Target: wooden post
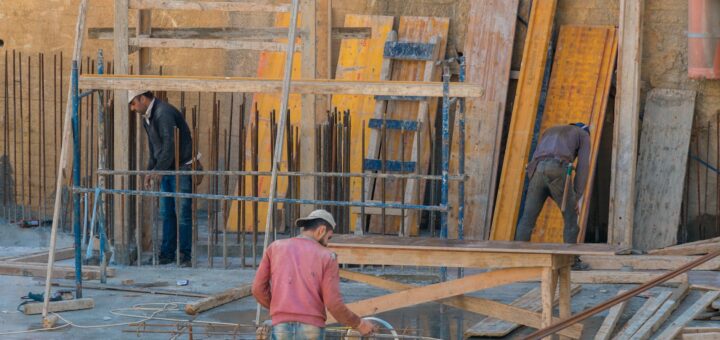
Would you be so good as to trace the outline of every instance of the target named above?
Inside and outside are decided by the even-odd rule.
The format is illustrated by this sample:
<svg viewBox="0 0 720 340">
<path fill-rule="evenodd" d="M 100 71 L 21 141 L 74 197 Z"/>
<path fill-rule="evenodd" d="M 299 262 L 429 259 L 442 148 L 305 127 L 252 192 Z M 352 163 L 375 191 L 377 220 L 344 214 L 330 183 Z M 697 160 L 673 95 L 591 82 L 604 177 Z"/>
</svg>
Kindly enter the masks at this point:
<svg viewBox="0 0 720 340">
<path fill-rule="evenodd" d="M 620 5 L 619 46 L 617 89 L 611 174 L 608 240 L 612 244 L 627 246 L 632 246 L 635 193 L 636 162 L 637 160 L 640 95 L 640 77 L 642 57 L 642 21 L 644 0 L 622 0 Z"/>
<path fill-rule="evenodd" d="M 301 96 L 302 104 L 302 113 L 300 127 L 300 144 L 302 157 L 300 159 L 300 172 L 312 172 L 316 170 L 314 162 L 316 155 L 315 137 L 316 113 L 316 99 L 314 95 L 306 94 Z M 301 23 L 301 29 L 305 34 L 302 45 L 301 77 L 304 79 L 314 79 L 316 74 L 316 0 L 301 0 L 300 5 L 300 12 L 302 16 Z M 300 199 L 315 199 L 315 178 L 308 176 L 304 176 L 300 178 Z M 315 208 L 309 205 L 302 205 L 300 214 L 304 216 Z"/>
<path fill-rule="evenodd" d="M 136 201 L 135 212 L 136 217 L 135 228 L 135 233 L 137 248 L 137 265 L 141 264 L 141 256 L 144 244 L 143 239 L 143 235 L 150 235 L 152 232 L 152 223 L 142 223 L 145 219 L 143 207 L 145 199 L 141 196 L 134 197 Z M 138 170 L 143 170 L 144 158 L 143 146 L 145 142 L 145 133 L 142 126 L 142 120 L 138 116 L 135 131 L 135 147 L 136 161 L 135 168 Z M 151 33 L 151 10 L 138 10 L 137 31 L 137 36 L 149 36 Z M 139 48 L 137 56 L 138 74 L 151 74 L 151 52 L 150 48 Z M 142 190 L 143 181 L 141 176 L 137 176 L 136 181 L 136 188 Z"/>
<path fill-rule="evenodd" d="M 129 170 L 129 143 L 130 139 L 129 128 L 128 95 L 127 91 L 120 90 L 114 93 L 114 137 L 112 150 L 114 159 L 114 169 L 119 170 Z M 128 75 L 128 24 L 129 8 L 128 0 L 115 0 L 114 37 L 114 74 L 121 75 Z M 129 225 L 130 217 L 128 212 L 118 200 L 114 206 L 113 232 L 116 262 L 126 264 L 129 259 L 128 249 L 130 230 Z M 127 189 L 127 176 L 117 174 L 114 178 L 114 187 L 121 189 Z"/>
<path fill-rule="evenodd" d="M 542 315 L 542 328 L 549 327 L 552 323 L 553 304 L 556 282 L 556 270 L 550 267 L 547 267 L 542 269 L 541 282 Z"/>
<path fill-rule="evenodd" d="M 558 270 L 558 279 L 559 285 L 558 289 L 559 295 L 559 317 L 563 319 L 571 316 L 571 279 L 570 275 L 571 271 L 569 266 L 564 266 Z M 561 340 L 570 338 L 561 335 L 560 338 Z"/>
<path fill-rule="evenodd" d="M 58 166 L 58 172 L 56 184 L 55 200 L 51 232 L 47 267 L 43 309 L 42 313 L 44 322 L 49 321 L 48 316 L 48 309 L 50 290 L 50 286 L 55 258 L 55 250 L 57 234 L 57 230 L 60 219 L 62 200 L 62 188 L 65 181 L 65 176 L 69 171 L 68 167 L 70 159 L 68 155 L 72 141 L 71 127 L 72 109 L 72 104 L 69 99 L 67 102 L 63 127 L 61 151 Z M 83 42 L 83 36 L 88 0 L 82 0 L 79 6 L 74 49 L 73 50 L 73 60 L 79 60 Z M 72 94 L 72 90 L 68 89 L 68 100 Z"/>
</svg>

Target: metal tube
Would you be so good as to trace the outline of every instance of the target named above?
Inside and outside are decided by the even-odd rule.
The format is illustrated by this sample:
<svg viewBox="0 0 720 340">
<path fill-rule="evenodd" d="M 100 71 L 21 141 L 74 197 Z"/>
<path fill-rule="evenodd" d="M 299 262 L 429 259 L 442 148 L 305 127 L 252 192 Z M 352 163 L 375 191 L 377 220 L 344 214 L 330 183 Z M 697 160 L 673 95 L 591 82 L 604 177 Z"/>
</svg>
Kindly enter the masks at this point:
<svg viewBox="0 0 720 340">
<path fill-rule="evenodd" d="M 442 175 L 443 178 L 441 184 L 441 199 L 440 206 L 446 208 L 448 207 L 448 179 L 450 151 L 449 130 L 450 129 L 449 122 L 449 88 L 450 72 L 448 64 L 444 64 L 443 69 L 443 89 L 442 118 L 442 161 L 441 165 Z M 441 239 L 447 239 L 448 235 L 448 213 L 446 209 L 441 215 L 441 230 L 440 235 Z M 441 267 L 440 272 L 441 280 L 446 282 L 447 276 L 447 267 Z"/>
<path fill-rule="evenodd" d="M 100 213 L 98 220 L 98 232 L 100 236 L 100 245 L 99 254 L 101 277 L 101 283 L 106 283 L 107 279 L 107 260 L 105 254 L 107 239 L 105 220 L 106 213 L 105 212 L 106 205 L 104 203 L 103 196 L 100 192 L 96 192 Z M 97 128 L 98 142 L 97 146 L 98 148 L 98 167 L 106 167 L 105 133 L 104 98 L 104 91 L 99 91 L 98 96 L 97 110 L 98 112 L 98 124 Z M 98 52 L 98 75 L 104 74 L 103 50 L 101 48 Z M 102 176 L 98 176 L 97 184 L 99 188 L 105 188 L 105 178 Z"/>
<path fill-rule="evenodd" d="M 197 266 L 197 245 L 198 237 L 197 214 L 197 200 L 192 200 L 192 229 L 191 252 L 191 267 L 194 268 Z M 192 108 L 192 137 L 191 135 L 192 142 L 192 153 L 193 157 L 197 157 L 197 144 L 198 140 L 197 127 L 197 112 L 196 108 Z M 197 184 L 197 180 L 195 175 L 192 175 L 191 178 L 193 191 L 195 191 Z M 192 171 L 196 171 L 197 162 L 195 158 L 194 158 L 191 164 Z"/>
<path fill-rule="evenodd" d="M 8 204 L 9 200 L 8 196 L 9 180 L 9 176 L 8 169 L 10 168 L 9 151 L 9 144 L 8 140 L 9 136 L 9 107 L 8 100 L 9 96 L 8 89 L 8 50 L 5 51 L 4 76 L 4 117 L 3 134 L 4 132 L 3 145 L 4 156 L 2 165 L 3 179 L 3 191 L 4 218 L 8 220 Z"/>
<path fill-rule="evenodd" d="M 366 131 L 365 127 L 367 123 L 363 120 L 361 126 L 362 134 L 361 141 L 362 139 L 361 148 L 361 170 L 363 174 L 365 171 L 364 162 L 366 151 L 365 152 L 366 144 Z M 360 218 L 362 223 L 356 224 L 361 229 L 355 230 L 355 234 L 360 235 L 365 234 L 366 215 L 364 206 L 361 206 L 361 214 Z M 361 178 L 361 188 L 360 192 L 361 196 L 361 202 L 364 203 L 366 198 L 365 195 L 365 178 L 363 175 Z"/>
<path fill-rule="evenodd" d="M 77 61 L 73 61 L 72 66 L 71 80 L 72 84 L 71 96 L 72 104 L 72 119 L 73 141 L 73 185 L 80 185 L 80 155 L 79 132 L 79 121 L 78 112 L 79 108 L 78 85 L 78 66 Z M 74 203 L 73 208 L 74 215 L 73 220 L 74 243 L 75 249 L 75 268 L 76 298 L 82 298 L 82 271 L 80 229 L 80 193 L 75 193 L 73 196 Z"/>
<path fill-rule="evenodd" d="M 458 163 L 460 176 L 465 176 L 465 133 L 466 135 L 465 126 L 466 113 L 465 110 L 465 98 L 460 98 L 458 104 L 459 102 L 459 158 Z M 458 182 L 458 200 L 459 204 L 458 209 L 458 239 L 464 239 L 464 225 L 465 193 L 465 180 Z M 465 82 L 465 60 L 464 56 L 458 57 L 459 67 L 459 82 Z M 458 268 L 458 277 L 464 277 L 464 268 Z"/>
<path fill-rule="evenodd" d="M 180 267 L 180 199 L 176 197 L 175 202 L 176 238 L 176 266 Z M 174 129 L 174 160 L 175 170 L 179 170 L 180 162 L 179 158 L 180 156 L 180 146 L 179 130 L 176 126 Z M 180 192 L 179 175 L 175 174 L 175 192 Z"/>
<path fill-rule="evenodd" d="M 32 118 L 32 109 L 31 100 L 32 94 L 31 85 L 32 81 L 31 74 L 31 57 L 32 56 L 28 55 L 27 60 L 27 94 L 28 130 L 27 134 L 28 138 L 28 174 L 27 178 L 28 184 L 28 200 L 29 218 L 32 219 L 33 200 L 32 179 L 33 181 L 32 170 L 33 166 L 30 166 L 33 164 L 32 153 L 32 144 L 33 138 L 32 129 L 33 125 Z"/>
<path fill-rule="evenodd" d="M 21 182 L 21 207 L 20 205 L 22 219 L 26 219 L 25 203 L 26 199 L 25 190 L 26 181 L 25 180 L 25 159 L 24 140 L 25 132 L 24 128 L 23 107 L 22 67 L 22 56 L 21 52 L 18 52 L 18 71 L 19 81 L 18 85 L 19 93 L 19 101 L 20 123 L 20 181 L 17 181 L 17 175 L 16 178 L 16 184 Z"/>
<path fill-rule="evenodd" d="M 13 101 L 13 161 L 16 170 L 18 166 L 17 163 L 17 110 L 16 99 L 17 95 L 16 86 L 16 57 L 15 50 L 13 50 L 13 69 L 12 73 Z M 15 221 L 17 218 L 17 183 L 18 185 L 17 174 L 14 179 L 13 190 L 13 206 L 12 221 Z"/>
</svg>

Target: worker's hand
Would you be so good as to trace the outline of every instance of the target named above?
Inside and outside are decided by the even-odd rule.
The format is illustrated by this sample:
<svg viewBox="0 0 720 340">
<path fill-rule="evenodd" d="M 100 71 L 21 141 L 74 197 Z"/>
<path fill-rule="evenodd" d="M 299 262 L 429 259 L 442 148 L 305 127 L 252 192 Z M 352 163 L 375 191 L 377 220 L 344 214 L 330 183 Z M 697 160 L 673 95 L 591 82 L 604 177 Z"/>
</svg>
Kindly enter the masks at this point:
<svg viewBox="0 0 720 340">
<path fill-rule="evenodd" d="M 368 336 L 372 334 L 376 331 L 376 326 L 368 320 L 362 319 L 360 324 L 356 328 L 358 332 L 360 332 L 362 336 Z"/>
<path fill-rule="evenodd" d="M 151 190 L 152 188 L 152 183 L 154 176 L 152 175 L 146 175 L 144 178 L 144 188 L 147 190 Z"/>
</svg>

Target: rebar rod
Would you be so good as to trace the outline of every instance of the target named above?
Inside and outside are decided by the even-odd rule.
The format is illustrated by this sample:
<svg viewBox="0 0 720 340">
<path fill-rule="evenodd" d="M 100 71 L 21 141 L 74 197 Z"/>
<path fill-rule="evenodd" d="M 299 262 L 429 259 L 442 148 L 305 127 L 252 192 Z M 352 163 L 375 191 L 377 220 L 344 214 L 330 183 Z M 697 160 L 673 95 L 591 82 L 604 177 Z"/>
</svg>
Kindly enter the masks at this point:
<svg viewBox="0 0 720 340">
<path fill-rule="evenodd" d="M 19 104 L 20 126 L 20 177 L 19 175 L 21 186 L 21 207 L 20 205 L 22 219 L 26 219 L 26 213 L 25 209 L 26 201 L 26 193 L 25 188 L 26 184 L 25 175 L 25 158 L 24 139 L 25 133 L 24 124 L 23 105 L 22 62 L 22 56 L 21 52 L 18 52 L 18 71 L 19 81 L 18 85 L 19 93 Z M 16 183 L 18 183 L 17 176 L 16 177 Z"/>
<path fill-rule="evenodd" d="M 176 266 L 179 267 L 180 265 L 180 225 L 181 217 L 180 200 L 177 196 L 175 199 L 175 227 L 176 249 L 175 253 L 176 257 Z M 179 129 L 176 127 L 174 127 L 174 138 L 173 142 L 174 150 L 174 169 L 179 171 L 180 167 L 180 142 Z M 179 174 L 176 174 L 174 179 L 175 183 L 175 188 L 174 192 L 180 192 L 180 185 Z M 168 218 L 165 215 L 164 218 Z M 167 237 L 165 234 L 163 237 Z"/>
</svg>

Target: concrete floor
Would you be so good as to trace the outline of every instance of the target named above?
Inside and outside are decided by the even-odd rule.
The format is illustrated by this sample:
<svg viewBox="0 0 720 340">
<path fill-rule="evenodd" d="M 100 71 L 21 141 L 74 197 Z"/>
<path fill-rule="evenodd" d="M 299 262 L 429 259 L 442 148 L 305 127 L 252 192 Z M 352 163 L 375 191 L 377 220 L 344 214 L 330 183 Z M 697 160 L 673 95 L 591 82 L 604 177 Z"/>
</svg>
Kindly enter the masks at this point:
<svg viewBox="0 0 720 340">
<path fill-rule="evenodd" d="M 95 309 L 62 313 L 63 317 L 75 324 L 84 327 L 69 327 L 54 331 L 8 335 L 4 333 L 40 328 L 41 316 L 25 316 L 16 310 L 22 296 L 30 292 L 42 292 L 44 281 L 28 277 L 0 276 L 0 339 L 127 339 L 131 338 L 154 339 L 170 339 L 174 335 L 166 333 L 136 333 L 137 327 L 123 326 L 107 327 L 111 324 L 135 322 L 142 319 L 112 314 L 116 312 L 143 315 L 143 311 L 127 309 L 143 304 L 157 304 L 150 307 L 174 303 L 181 310 L 160 312 L 156 317 L 187 321 L 192 320 L 182 311 L 183 305 L 197 298 L 113 291 L 84 289 L 84 297 L 94 298 Z M 116 267 L 117 277 L 107 279 L 109 284 L 121 285 L 121 281 L 131 279 L 138 283 L 165 281 L 170 285 L 157 288 L 187 291 L 209 294 L 220 292 L 229 288 L 251 282 L 255 272 L 250 269 L 238 269 L 238 262 L 235 258 L 231 263 L 231 269 L 187 268 L 176 268 L 172 265 L 153 267 Z M 377 315 L 398 329 L 413 334 L 442 339 L 462 339 L 464 331 L 482 319 L 482 316 L 433 303 L 428 303 Z M 193 321 L 209 321 L 249 325 L 239 330 L 240 338 L 254 339 L 254 323 L 256 303 L 251 296 L 200 314 Z M 47 244 L 46 229 L 21 229 L 11 225 L 0 225 L 0 257 L 18 255 L 35 251 Z M 614 296 L 621 289 L 626 289 L 632 285 L 583 285 L 582 291 L 573 297 L 573 313 L 580 312 Z M 428 284 L 437 281 L 437 271 L 429 269 L 375 268 L 365 268 L 365 272 L 416 284 Z M 472 295 L 508 303 L 535 287 L 538 283 L 523 283 L 489 289 Z M 386 294 L 384 290 L 353 282 L 342 282 L 341 287 L 346 303 Z M 607 313 L 601 313 L 585 321 L 584 338 L 591 339 Z M 631 318 L 644 302 L 645 297 L 634 297 L 623 315 L 622 323 Z M 194 339 L 212 338 L 216 339 L 233 338 L 225 335 L 208 336 L 200 334 L 202 327 L 194 326 Z M 521 327 L 506 338 L 518 338 L 531 332 L 527 327 Z M 680 308 L 684 309 L 698 298 L 699 292 L 693 292 Z M 151 320 L 148 324 L 176 324 L 175 320 Z M 71 239 L 68 235 L 61 235 L 59 239 L 63 246 L 68 246 Z M 176 280 L 189 280 L 189 286 L 177 287 Z M 206 267 L 207 258 L 198 257 L 199 263 Z M 72 266 L 72 259 L 59 262 Z M 215 258 L 216 266 L 222 262 L 220 258 Z M 187 339 L 188 335 L 183 335 L 178 339 Z M 146 329 L 159 330 L 158 326 Z"/>
</svg>

